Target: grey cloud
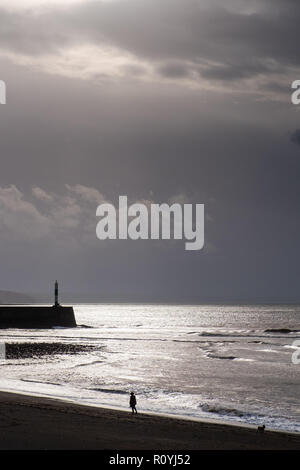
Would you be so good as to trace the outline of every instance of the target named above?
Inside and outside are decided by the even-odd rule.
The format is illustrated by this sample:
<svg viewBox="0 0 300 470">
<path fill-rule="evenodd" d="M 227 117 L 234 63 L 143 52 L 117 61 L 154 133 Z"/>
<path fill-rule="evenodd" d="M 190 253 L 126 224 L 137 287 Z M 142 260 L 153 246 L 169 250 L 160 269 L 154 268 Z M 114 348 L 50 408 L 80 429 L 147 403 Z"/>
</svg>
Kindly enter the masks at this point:
<svg viewBox="0 0 300 470">
<path fill-rule="evenodd" d="M 70 185 L 66 184 L 66 188 L 73 193 L 80 196 L 83 200 L 91 203 L 95 203 L 99 204 L 105 201 L 106 201 L 106 199 L 104 195 L 100 193 L 97 189 L 78 184 L 74 185 Z"/>
<path fill-rule="evenodd" d="M 12 240 L 25 241 L 35 241 L 39 239 L 48 240 L 53 238 L 60 242 L 65 240 L 69 245 L 70 239 L 78 239 L 82 238 L 87 230 L 93 230 L 94 224 L 95 201 L 99 200 L 103 196 L 94 188 L 79 185 L 67 186 L 64 194 L 56 194 L 52 192 L 48 192 L 41 188 L 36 186 L 31 189 L 34 200 L 30 201 L 30 195 L 22 192 L 14 185 L 6 187 L 0 187 L 0 216 L 2 229 L 1 238 Z M 82 200 L 89 204 L 83 207 L 81 203 Z M 75 233 L 73 228 L 77 228 Z M 69 196 L 70 193 L 75 196 Z"/>
<path fill-rule="evenodd" d="M 170 62 L 159 66 L 156 70 L 163 76 L 164 76 L 168 78 L 181 78 L 189 76 L 191 72 L 190 67 L 186 65 L 183 63 L 175 63 Z"/>
<path fill-rule="evenodd" d="M 57 7 L 32 13 L 11 12 L 1 9 L 1 23 L 0 38 L 2 46 L 21 53 L 32 54 L 44 54 L 60 50 L 65 47 L 79 43 L 90 43 L 98 45 L 113 45 L 157 64 L 159 73 L 169 77 L 186 77 L 190 70 L 182 63 L 189 60 L 191 69 L 197 70 L 207 61 L 215 65 L 203 67 L 202 75 L 211 79 L 221 80 L 241 79 L 261 73 L 271 74 L 280 68 L 299 65 L 299 56 L 297 42 L 300 17 L 300 8 L 296 2 L 277 0 L 271 3 L 267 0 L 262 1 L 253 14 L 245 13 L 240 9 L 227 9 L 219 2 L 214 2 L 211 6 L 207 3 L 200 3 L 196 0 L 163 0 L 124 0 L 105 3 L 92 1 L 68 7 Z M 267 65 L 273 60 L 274 67 Z M 249 3 L 241 1 L 246 7 Z M 277 16 L 276 11 L 281 11 Z"/>
<path fill-rule="evenodd" d="M 22 54 L 29 55 L 42 55 L 52 53 L 57 53 L 59 49 L 76 43 L 76 38 L 66 32 L 54 22 L 53 14 L 33 12 L 34 10 L 17 11 L 0 8 L 0 18 L 1 24 L 0 28 L 1 48 Z"/>
<path fill-rule="evenodd" d="M 300 129 L 296 129 L 292 134 L 291 137 L 291 141 L 296 144 L 300 146 Z"/>
<path fill-rule="evenodd" d="M 262 86 L 268 91 L 274 92 L 278 94 L 287 95 L 289 98 L 291 94 L 291 86 L 287 79 L 284 80 L 285 83 L 281 82 L 272 81 L 268 81 Z"/>
<path fill-rule="evenodd" d="M 6 187 L 0 187 L 0 208 L 1 230 L 1 238 L 13 240 L 35 240 L 48 234 L 51 228 L 51 222 L 29 201 L 24 199 L 22 192 L 14 185 Z"/>
<path fill-rule="evenodd" d="M 129 65 L 125 65 L 121 68 L 128 74 L 134 76 L 141 76 L 145 74 L 146 72 L 146 68 L 142 66 L 133 64 L 127 64 Z"/>
<path fill-rule="evenodd" d="M 248 93 L 218 93 L 193 87 L 179 87 L 175 84 L 145 81 L 137 86 L 133 79 L 115 85 L 103 80 L 102 84 L 41 73 L 36 65 L 23 67 L 1 59 L 1 78 L 8 83 L 9 103 L 1 109 L 1 184 L 14 182 L 14 187 L 2 187 L 0 191 L 0 246 L 3 280 L 13 290 L 18 285 L 30 292 L 49 285 L 49 278 L 59 276 L 67 282 L 73 292 L 92 291 L 100 293 L 99 298 L 139 300 L 194 299 L 201 302 L 208 294 L 214 299 L 233 295 L 232 285 L 236 296 L 258 299 L 258 291 L 266 301 L 274 298 L 299 299 L 299 160 L 296 147 L 286 137 L 290 129 L 298 129 L 298 114 L 287 96 L 286 104 L 255 99 Z M 0 24 L 0 45 L 20 54 L 43 54 L 60 52 L 70 45 L 91 43 L 96 45 L 111 44 L 151 62 L 152 71 L 175 63 L 194 72 L 218 72 L 212 80 L 218 80 L 226 73 L 228 80 L 266 74 L 260 86 L 271 86 L 276 93 L 277 74 L 291 64 L 299 65 L 296 58 L 297 38 L 291 17 L 299 17 L 296 3 L 275 1 L 245 2 L 245 6 L 258 3 L 255 14 L 232 8 L 226 11 L 220 2 L 211 0 L 199 11 L 196 1 L 125 1 L 108 4 L 86 2 L 71 9 L 56 8 L 24 15 L 10 12 Z M 100 243 L 95 238 L 95 209 L 100 197 L 116 202 L 119 194 L 127 194 L 131 201 L 147 199 L 157 202 L 176 200 L 205 204 L 207 217 L 205 250 L 192 255 L 180 247 L 156 242 Z M 289 77 L 283 72 L 277 83 L 290 85 Z M 210 245 L 216 246 L 216 252 L 207 254 Z M 299 131 L 292 138 L 299 144 Z M 212 206 L 211 195 L 217 200 Z"/>
<path fill-rule="evenodd" d="M 199 72 L 203 77 L 212 79 L 217 80 L 222 80 L 226 81 L 249 78 L 255 76 L 263 74 L 268 74 L 274 72 L 279 72 L 282 70 L 278 70 L 278 66 L 271 65 L 261 60 L 257 60 L 245 62 L 246 61 L 242 60 L 238 63 L 229 64 L 214 66 L 205 68 Z"/>
<path fill-rule="evenodd" d="M 251 62 L 253 57 L 264 58 L 273 58 L 285 62 L 298 63 L 297 35 L 300 14 L 299 7 L 291 1 L 278 17 L 272 13 L 280 2 L 275 2 L 272 7 L 266 2 L 267 9 L 251 14 L 245 14 L 239 11 L 227 9 L 221 4 L 211 6 L 207 3 L 201 3 L 196 0 L 166 0 L 162 2 L 158 0 L 122 0 L 121 2 L 103 3 L 93 2 L 80 5 L 64 17 L 64 24 L 72 26 L 86 36 L 98 42 L 107 41 L 129 50 L 143 57 L 149 57 L 155 59 L 182 58 L 196 61 L 205 58 L 222 62 L 230 60 L 244 58 L 245 63 L 248 55 Z"/>
<path fill-rule="evenodd" d="M 38 199 L 42 201 L 51 203 L 54 199 L 53 195 L 50 194 L 45 191 L 39 187 L 33 187 L 32 190 L 32 194 Z"/>
</svg>

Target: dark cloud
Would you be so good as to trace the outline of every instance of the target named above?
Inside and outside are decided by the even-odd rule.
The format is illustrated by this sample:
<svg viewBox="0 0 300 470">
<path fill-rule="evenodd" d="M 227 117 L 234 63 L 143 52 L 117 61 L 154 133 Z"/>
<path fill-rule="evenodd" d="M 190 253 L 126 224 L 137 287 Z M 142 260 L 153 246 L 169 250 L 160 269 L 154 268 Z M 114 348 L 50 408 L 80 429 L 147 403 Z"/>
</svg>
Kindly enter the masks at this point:
<svg viewBox="0 0 300 470">
<path fill-rule="evenodd" d="M 59 277 L 65 288 L 73 292 L 96 292 L 99 300 L 162 300 L 200 301 L 204 299 L 299 300 L 299 183 L 300 161 L 295 148 L 287 137 L 290 129 L 297 129 L 290 138 L 299 145 L 298 113 L 290 101 L 289 66 L 295 75 L 299 65 L 297 40 L 300 8 L 295 1 L 263 0 L 259 1 L 135 0 L 87 2 L 66 7 L 58 6 L 45 9 L 1 11 L 0 43 L 3 50 L 34 57 L 34 65 L 14 65 L 7 59 L 1 59 L 1 78 L 6 81 L 8 94 L 7 105 L 1 106 L 0 146 L 1 160 L 0 194 L 1 288 L 31 292 L 49 290 L 49 280 Z M 120 194 L 127 194 L 131 200 L 144 199 L 165 202 L 176 198 L 206 205 L 205 249 L 197 253 L 186 253 L 181 242 L 101 242 L 96 239 L 95 205 L 102 196 L 116 203 Z M 63 51 L 67 46 L 115 46 L 137 60 L 132 64 L 119 64 L 125 71 L 125 78 L 111 83 L 96 53 L 91 60 L 100 63 L 99 71 L 83 80 L 61 76 L 49 61 L 49 73 L 42 72 L 37 64 L 51 52 L 64 61 Z M 246 90 L 232 93 L 228 84 L 251 77 L 264 78 L 260 83 L 275 94 L 288 92 L 286 103 L 258 99 Z M 211 90 L 177 84 L 176 80 L 193 77 L 201 83 L 201 75 L 214 82 Z M 154 80 L 135 81 L 132 77 L 146 76 L 149 69 L 158 72 Z M 158 74 L 176 82 L 156 79 Z"/>
<path fill-rule="evenodd" d="M 146 68 L 140 65 L 134 65 L 128 64 L 130 65 L 125 65 L 123 66 L 123 70 L 130 75 L 135 76 L 141 76 L 145 74 L 146 72 Z"/>
<path fill-rule="evenodd" d="M 157 69 L 160 74 L 168 78 L 180 78 L 187 77 L 191 74 L 190 67 L 186 65 L 183 63 L 175 63 L 170 62 L 159 66 Z"/>
<path fill-rule="evenodd" d="M 65 31 L 55 21 L 53 17 L 53 13 L 39 13 L 32 10 L 25 10 L 21 11 L 15 10 L 6 10 L 3 6 L 0 10 L 1 27 L 0 29 L 1 49 L 31 56 L 40 56 L 52 53 L 57 53 L 61 48 L 72 45 L 77 41 L 70 32 Z"/>
<path fill-rule="evenodd" d="M 296 144 L 299 145 L 300 145 L 300 129 L 296 129 L 292 134 L 291 137 L 291 141 Z"/>
<path fill-rule="evenodd" d="M 263 86 L 266 91 L 269 91 L 277 93 L 279 95 L 284 95 L 288 98 L 290 98 L 291 92 L 291 86 L 287 79 L 280 82 L 273 81 L 271 80 L 272 81 L 267 81 Z M 284 75 L 283 78 L 284 80 Z"/>
<path fill-rule="evenodd" d="M 247 78 L 260 74 L 271 75 L 292 66 L 299 67 L 298 32 L 300 17 L 300 9 L 298 4 L 291 0 L 283 3 L 283 0 L 252 2 L 255 7 L 251 14 L 242 8 L 236 9 L 230 7 L 230 2 L 201 3 L 196 0 L 163 0 L 119 0 L 112 2 L 86 2 L 76 5 L 43 9 L 36 11 L 8 11 L 2 8 L 0 14 L 2 27 L 0 31 L 1 46 L 22 54 L 39 55 L 61 51 L 65 47 L 88 43 L 100 46 L 111 45 L 130 52 L 140 58 L 155 62 L 160 73 L 168 77 L 184 78 L 193 70 L 208 78 L 227 81 Z M 249 8 L 250 3 L 242 0 L 239 5 Z M 189 68 L 185 65 L 188 60 Z"/>
<path fill-rule="evenodd" d="M 251 64 L 251 58 L 247 63 L 242 58 L 239 63 L 232 64 L 228 64 L 221 66 L 214 66 L 206 68 L 199 73 L 204 77 L 209 78 L 215 80 L 220 80 L 227 81 L 244 79 L 254 77 L 254 76 L 268 74 L 276 72 L 281 71 L 277 65 L 276 67 L 269 65 L 265 62 L 260 60 L 253 60 Z"/>
</svg>

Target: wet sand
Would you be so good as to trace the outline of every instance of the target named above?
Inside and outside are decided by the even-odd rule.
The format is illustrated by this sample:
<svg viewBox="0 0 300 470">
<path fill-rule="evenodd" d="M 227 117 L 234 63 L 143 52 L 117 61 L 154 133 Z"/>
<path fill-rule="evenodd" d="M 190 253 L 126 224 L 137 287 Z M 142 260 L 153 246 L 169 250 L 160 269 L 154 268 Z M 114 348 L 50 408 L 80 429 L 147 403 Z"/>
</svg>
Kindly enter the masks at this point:
<svg viewBox="0 0 300 470">
<path fill-rule="evenodd" d="M 130 412 L 79 405 L 52 399 L 9 393 L 0 391 L 0 450 L 41 450 L 48 449 L 58 450 L 62 449 L 75 450 L 222 450 L 226 449 L 235 450 L 261 450 L 265 449 L 276 450 L 287 450 L 300 449 L 300 434 L 272 431 L 266 430 L 264 434 L 257 433 L 256 429 L 248 427 L 199 421 L 186 420 L 169 417 L 139 413 L 133 417 Z"/>
</svg>

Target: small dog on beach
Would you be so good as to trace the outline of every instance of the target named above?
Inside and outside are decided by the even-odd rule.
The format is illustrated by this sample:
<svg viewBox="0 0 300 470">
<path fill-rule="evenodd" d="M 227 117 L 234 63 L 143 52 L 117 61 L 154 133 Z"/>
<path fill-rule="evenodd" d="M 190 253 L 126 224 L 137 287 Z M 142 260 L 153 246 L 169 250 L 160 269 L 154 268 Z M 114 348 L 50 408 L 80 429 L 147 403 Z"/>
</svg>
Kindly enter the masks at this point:
<svg viewBox="0 0 300 470">
<path fill-rule="evenodd" d="M 257 427 L 257 432 L 260 433 L 264 433 L 265 427 L 265 425 L 262 425 Z"/>
</svg>

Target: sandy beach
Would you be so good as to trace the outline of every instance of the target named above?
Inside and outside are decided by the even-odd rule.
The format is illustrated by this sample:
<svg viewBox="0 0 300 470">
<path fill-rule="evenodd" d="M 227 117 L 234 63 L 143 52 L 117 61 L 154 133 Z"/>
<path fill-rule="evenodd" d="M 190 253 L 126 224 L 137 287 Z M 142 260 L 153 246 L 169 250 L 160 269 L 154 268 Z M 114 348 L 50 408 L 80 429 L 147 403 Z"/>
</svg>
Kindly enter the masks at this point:
<svg viewBox="0 0 300 470">
<path fill-rule="evenodd" d="M 1 434 L 0 445 L 0 450 L 58 450 L 62 449 L 71 450 L 188 450 L 275 450 L 287 450 L 300 449 L 300 435 L 289 433 L 266 430 L 264 434 L 257 433 L 256 429 L 222 423 L 215 423 L 187 420 L 170 417 L 146 414 L 141 412 L 137 415 L 132 416 L 130 412 L 79 405 L 52 399 L 9 393 L 0 391 L 0 430 Z"/>
</svg>

